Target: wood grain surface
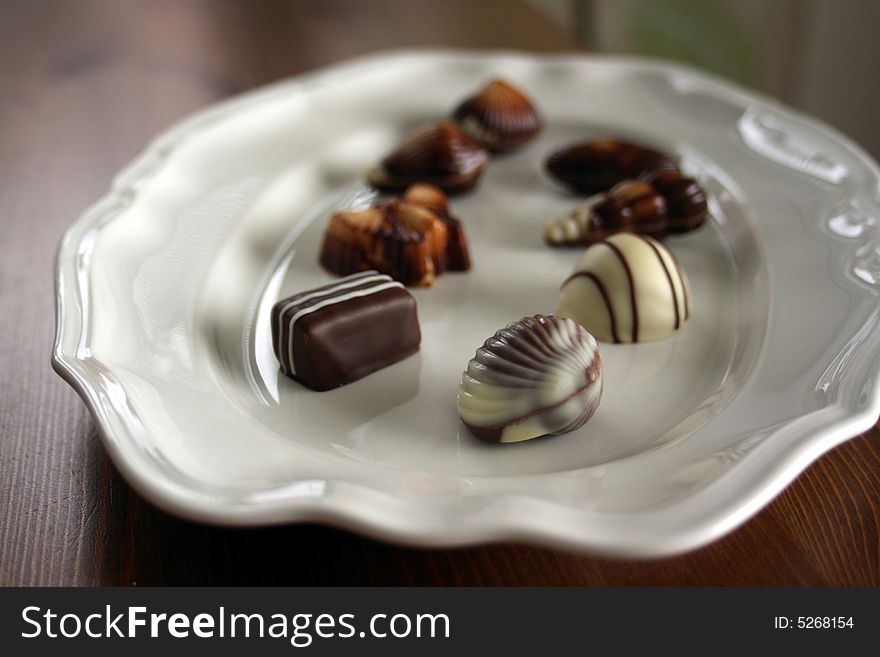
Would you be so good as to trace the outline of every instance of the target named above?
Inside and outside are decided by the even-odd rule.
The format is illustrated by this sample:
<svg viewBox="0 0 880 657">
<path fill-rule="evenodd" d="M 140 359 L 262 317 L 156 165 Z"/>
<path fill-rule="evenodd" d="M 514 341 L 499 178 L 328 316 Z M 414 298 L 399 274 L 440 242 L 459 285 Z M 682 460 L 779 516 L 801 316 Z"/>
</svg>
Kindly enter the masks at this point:
<svg viewBox="0 0 880 657">
<path fill-rule="evenodd" d="M 645 562 L 603 560 L 512 544 L 453 550 L 402 549 L 327 528 L 306 525 L 250 530 L 219 529 L 182 522 L 149 506 L 120 479 L 100 444 L 94 422 L 75 393 L 52 372 L 49 363 L 53 334 L 53 255 L 65 227 L 104 191 L 114 173 L 137 154 L 152 136 L 191 111 L 254 86 L 380 48 L 411 46 L 489 47 L 545 51 L 577 48 L 573 40 L 525 5 L 501 0 L 425 2 L 168 0 L 132 1 L 0 1 L 0 385 L 0 585 L 314 584 L 563 585 L 879 585 L 880 576 L 880 443 L 877 428 L 826 454 L 757 517 L 726 538 L 685 556 Z"/>
</svg>

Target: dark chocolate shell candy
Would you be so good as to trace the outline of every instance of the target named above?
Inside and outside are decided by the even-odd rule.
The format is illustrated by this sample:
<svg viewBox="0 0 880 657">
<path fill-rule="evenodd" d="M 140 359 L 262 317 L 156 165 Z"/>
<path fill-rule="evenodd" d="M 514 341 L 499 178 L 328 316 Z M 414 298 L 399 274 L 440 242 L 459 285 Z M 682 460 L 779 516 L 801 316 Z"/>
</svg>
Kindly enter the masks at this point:
<svg viewBox="0 0 880 657">
<path fill-rule="evenodd" d="M 616 185 L 606 193 L 594 195 L 565 215 L 551 220 L 544 228 L 544 241 L 551 246 L 590 246 L 620 232 L 632 232 L 651 236 L 657 239 L 663 239 L 667 233 L 668 223 L 666 201 L 649 183 L 639 180 L 626 180 Z"/>
<path fill-rule="evenodd" d="M 459 193 L 468 191 L 473 188 L 489 161 L 489 154 L 484 148 L 468 136 L 454 123 L 446 121 L 426 126 L 413 133 L 395 150 L 383 159 L 380 165 L 369 172 L 367 176 L 369 183 L 382 191 L 401 192 L 411 185 L 422 182 L 437 186 L 447 193 Z"/>
<path fill-rule="evenodd" d="M 661 241 L 666 236 L 668 223 L 666 201 L 649 183 L 637 180 L 626 180 L 614 186 L 594 209 L 597 216 L 599 225 L 611 228 L 617 225 L 625 224 L 633 232 L 650 236 Z"/>
<path fill-rule="evenodd" d="M 467 134 L 491 151 L 500 152 L 515 150 L 537 136 L 542 127 L 542 122 L 532 102 L 518 89 L 503 80 L 492 80 L 481 92 L 462 102 L 454 111 L 453 118 Z"/>
<path fill-rule="evenodd" d="M 604 138 L 590 141 L 581 142 L 554 152 L 546 162 L 547 171 L 555 179 L 578 192 L 592 194 L 607 190 L 623 180 L 635 178 L 660 170 L 677 169 L 676 163 L 669 156 L 643 146 L 611 138 Z"/>
<path fill-rule="evenodd" d="M 672 170 L 656 171 L 644 178 L 666 200 L 669 232 L 680 233 L 693 230 L 703 224 L 708 214 L 707 196 L 700 184 L 695 179 L 684 176 L 681 172 Z"/>
</svg>

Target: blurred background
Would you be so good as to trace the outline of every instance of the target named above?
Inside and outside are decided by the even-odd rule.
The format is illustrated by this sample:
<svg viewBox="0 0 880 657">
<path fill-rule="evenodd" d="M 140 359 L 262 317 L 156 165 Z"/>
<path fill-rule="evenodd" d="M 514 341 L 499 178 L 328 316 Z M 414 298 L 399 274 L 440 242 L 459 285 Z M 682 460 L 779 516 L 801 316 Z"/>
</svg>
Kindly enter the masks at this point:
<svg viewBox="0 0 880 657">
<path fill-rule="evenodd" d="M 877 31 L 880 26 L 880 2 L 873 0 L 527 0 L 534 7 L 572 34 L 592 52 L 645 55 L 677 60 L 720 74 L 741 84 L 765 92 L 834 125 L 868 149 L 876 159 L 880 156 L 880 123 L 876 118 L 880 92 L 880 75 L 876 69 L 880 54 Z"/>
</svg>

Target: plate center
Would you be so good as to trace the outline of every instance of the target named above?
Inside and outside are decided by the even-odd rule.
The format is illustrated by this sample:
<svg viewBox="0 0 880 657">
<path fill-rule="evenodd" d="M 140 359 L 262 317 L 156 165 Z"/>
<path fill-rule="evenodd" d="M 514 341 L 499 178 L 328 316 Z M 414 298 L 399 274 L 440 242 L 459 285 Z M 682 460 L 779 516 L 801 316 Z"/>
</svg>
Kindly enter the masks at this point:
<svg viewBox="0 0 880 657">
<path fill-rule="evenodd" d="M 745 211 L 717 178 L 700 172 L 712 195 L 712 220 L 699 230 L 667 242 L 682 264 L 691 282 L 693 314 L 685 328 L 669 340 L 633 345 L 600 344 L 605 380 L 603 399 L 594 418 L 581 429 L 567 435 L 502 446 L 485 444 L 472 436 L 458 419 L 455 402 L 458 380 L 477 347 L 496 330 L 524 316 L 552 312 L 560 283 L 566 278 L 582 250 L 550 249 L 544 245 L 540 232 L 545 221 L 564 212 L 580 200 L 556 188 L 541 172 L 541 156 L 553 145 L 584 135 L 583 127 L 559 125 L 548 131 L 532 149 L 494 161 L 475 193 L 452 200 L 452 211 L 464 222 L 471 242 L 473 270 L 467 273 L 446 273 L 429 289 L 414 289 L 424 339 L 419 354 L 333 392 L 315 393 L 279 374 L 269 339 L 268 311 L 276 299 L 335 280 L 317 264 L 326 219 L 335 208 L 368 203 L 375 195 L 362 186 L 330 189 L 310 204 L 311 211 L 293 245 L 292 256 L 276 266 L 261 296 L 246 319 L 246 350 L 237 349 L 223 360 L 232 364 L 225 385 L 253 417 L 283 441 L 307 449 L 395 469 L 461 476 L 495 476 L 565 472 L 622 459 L 690 436 L 729 402 L 750 370 L 760 337 L 753 320 L 767 310 L 756 309 L 741 270 L 751 260 L 738 258 L 727 233 L 729 227 L 746 225 Z"/>
</svg>

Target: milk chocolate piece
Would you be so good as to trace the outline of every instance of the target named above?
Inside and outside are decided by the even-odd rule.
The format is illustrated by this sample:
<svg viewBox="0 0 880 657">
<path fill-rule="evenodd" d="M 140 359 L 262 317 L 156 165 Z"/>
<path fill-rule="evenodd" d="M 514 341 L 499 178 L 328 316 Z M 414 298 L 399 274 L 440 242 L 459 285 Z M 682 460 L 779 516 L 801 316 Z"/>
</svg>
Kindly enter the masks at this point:
<svg viewBox="0 0 880 657">
<path fill-rule="evenodd" d="M 335 213 L 328 224 L 321 249 L 320 262 L 329 271 L 338 275 L 346 275 L 360 271 L 375 269 L 390 276 L 406 285 L 425 287 L 432 286 L 436 274 L 446 268 L 445 257 L 447 238 L 447 227 L 441 219 L 424 207 L 392 199 L 379 205 L 361 210 L 348 210 Z"/>
<path fill-rule="evenodd" d="M 468 242 L 462 223 L 456 218 L 451 215 L 447 197 L 438 187 L 423 183 L 419 183 L 408 188 L 402 198 L 404 202 L 418 205 L 431 211 L 444 222 L 447 229 L 446 242 L 444 251 L 445 269 L 449 271 L 466 271 L 470 269 L 471 265 Z"/>
<path fill-rule="evenodd" d="M 421 183 L 411 186 L 402 198 L 390 198 L 370 208 L 337 212 L 331 217 L 325 232 L 319 261 L 329 271 L 338 275 L 345 275 L 370 269 L 376 269 L 409 286 L 427 287 L 432 285 L 436 276 L 446 271 L 465 271 L 471 267 L 467 241 L 462 224 L 450 214 L 446 196 L 438 187 Z"/>
<path fill-rule="evenodd" d="M 555 435 L 575 430 L 588 421 L 595 412 L 602 394 L 601 362 L 596 341 L 584 328 L 572 320 L 556 316 L 536 315 L 524 318 L 498 331 L 479 348 L 463 374 L 459 386 L 457 405 L 460 418 L 475 435 L 490 442 L 518 442 L 546 435 Z"/>
<path fill-rule="evenodd" d="M 375 271 L 366 271 L 342 279 L 332 284 L 297 294 L 276 303 L 271 312 L 273 348 L 283 373 L 316 391 L 325 391 L 347 384 L 401 360 L 418 351 L 421 338 L 415 300 L 401 283 Z"/>
</svg>

